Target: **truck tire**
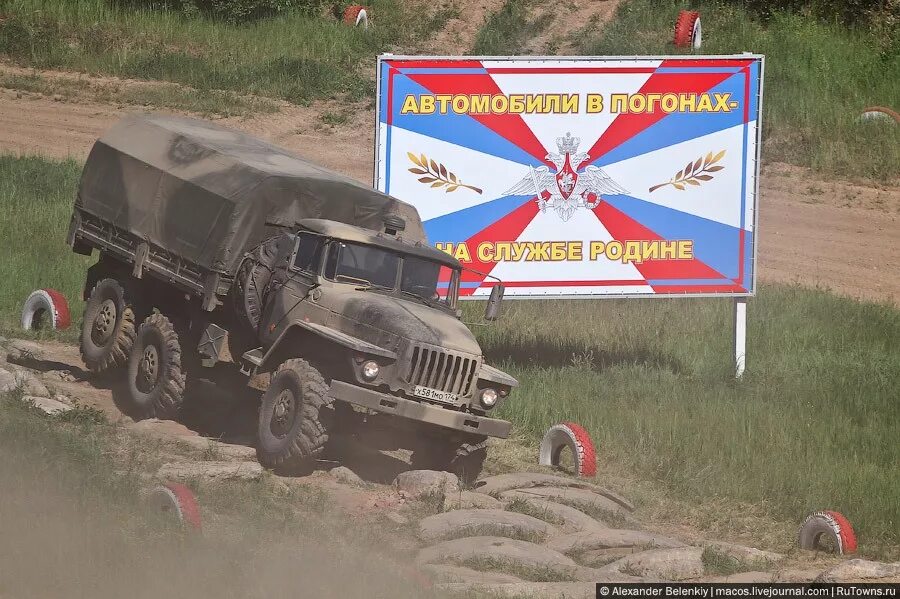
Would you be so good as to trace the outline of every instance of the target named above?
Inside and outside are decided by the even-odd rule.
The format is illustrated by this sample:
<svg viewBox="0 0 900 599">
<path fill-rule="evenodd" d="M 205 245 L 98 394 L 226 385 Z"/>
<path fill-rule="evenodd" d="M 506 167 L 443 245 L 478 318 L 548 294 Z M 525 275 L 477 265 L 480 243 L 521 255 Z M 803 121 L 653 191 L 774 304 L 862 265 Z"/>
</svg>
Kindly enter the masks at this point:
<svg viewBox="0 0 900 599">
<path fill-rule="evenodd" d="M 301 470 L 311 465 L 312 461 L 323 453 L 328 440 L 332 414 L 331 401 L 327 396 L 328 386 L 322 374 L 304 359 L 290 359 L 281 364 L 272 377 L 268 388 L 262 398 L 259 416 L 257 452 L 258 460 L 265 467 L 274 469 Z"/>
<path fill-rule="evenodd" d="M 133 308 L 127 304 L 123 287 L 116 280 L 107 278 L 101 280 L 95 285 L 85 306 L 81 337 L 80 352 L 83 361 L 90 371 L 100 373 L 126 364 L 135 339 L 135 320 Z"/>
<path fill-rule="evenodd" d="M 411 457 L 411 464 L 414 469 L 436 470 L 450 472 L 456 475 L 464 487 L 468 488 L 473 486 L 481 474 L 487 454 L 488 437 L 480 435 L 472 435 L 461 442 L 443 441 L 437 442 L 419 447 L 414 450 Z"/>
<path fill-rule="evenodd" d="M 140 327 L 129 358 L 128 367 L 127 407 L 139 418 L 177 419 L 183 403 L 185 385 L 185 376 L 182 370 L 181 359 L 181 349 L 177 333 L 168 318 L 158 312 L 147 317 Z"/>
<path fill-rule="evenodd" d="M 857 538 L 850 522 L 843 514 L 833 511 L 823 511 L 811 514 L 800 527 L 798 535 L 798 543 L 801 549 L 810 550 L 821 550 L 825 548 L 830 548 L 838 555 L 853 553 L 857 550 Z"/>
</svg>

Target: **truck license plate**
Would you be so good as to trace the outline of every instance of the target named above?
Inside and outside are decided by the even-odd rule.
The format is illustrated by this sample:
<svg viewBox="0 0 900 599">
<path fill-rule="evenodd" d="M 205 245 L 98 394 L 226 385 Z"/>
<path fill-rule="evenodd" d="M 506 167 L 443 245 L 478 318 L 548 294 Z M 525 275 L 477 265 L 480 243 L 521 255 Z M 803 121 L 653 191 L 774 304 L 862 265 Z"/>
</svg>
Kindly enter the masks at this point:
<svg viewBox="0 0 900 599">
<path fill-rule="evenodd" d="M 450 404 L 456 403 L 458 400 L 458 395 L 418 385 L 414 386 L 414 396 Z"/>
</svg>

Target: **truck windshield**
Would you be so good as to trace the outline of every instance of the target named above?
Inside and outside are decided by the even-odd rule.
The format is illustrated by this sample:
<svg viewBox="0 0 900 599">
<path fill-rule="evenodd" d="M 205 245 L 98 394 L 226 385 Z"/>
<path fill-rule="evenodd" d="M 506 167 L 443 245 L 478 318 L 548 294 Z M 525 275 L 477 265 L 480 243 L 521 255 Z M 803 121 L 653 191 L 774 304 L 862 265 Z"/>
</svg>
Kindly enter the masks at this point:
<svg viewBox="0 0 900 599">
<path fill-rule="evenodd" d="M 450 307 L 454 306 L 459 272 L 437 262 L 414 256 L 397 254 L 375 246 L 346 242 L 333 242 L 330 246 L 323 273 L 326 278 L 341 282 L 355 283 L 361 286 L 378 288 L 386 290 L 397 290 L 398 286 L 401 293 L 415 296 L 429 302 L 441 303 Z"/>
</svg>

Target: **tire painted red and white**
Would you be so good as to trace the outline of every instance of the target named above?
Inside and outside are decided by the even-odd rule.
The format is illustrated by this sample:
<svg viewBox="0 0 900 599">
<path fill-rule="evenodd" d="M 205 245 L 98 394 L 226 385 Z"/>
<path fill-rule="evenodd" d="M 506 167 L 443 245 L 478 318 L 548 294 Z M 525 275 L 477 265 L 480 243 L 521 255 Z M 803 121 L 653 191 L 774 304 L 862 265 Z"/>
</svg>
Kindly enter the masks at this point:
<svg viewBox="0 0 900 599">
<path fill-rule="evenodd" d="M 192 491 L 186 486 L 180 483 L 168 482 L 153 488 L 148 495 L 148 502 L 152 510 L 165 516 L 174 518 L 186 529 L 198 532 L 202 530 L 202 525 L 199 505 Z"/>
<path fill-rule="evenodd" d="M 369 9 L 360 5 L 351 5 L 346 8 L 343 14 L 343 22 L 348 25 L 361 26 L 366 29 L 368 28 Z"/>
<path fill-rule="evenodd" d="M 21 324 L 24 330 L 38 329 L 46 323 L 51 325 L 54 330 L 66 329 L 71 323 L 69 307 L 66 298 L 57 290 L 47 288 L 33 291 L 26 300 L 23 306 L 21 318 Z"/>
<path fill-rule="evenodd" d="M 596 451 L 592 439 L 586 430 L 578 424 L 570 422 L 566 422 L 550 427 L 543 437 L 540 447 L 539 464 L 556 467 L 560 467 L 560 457 L 563 449 L 567 448 L 571 451 L 575 464 L 576 475 L 583 477 L 592 477 L 596 475 Z"/>
<path fill-rule="evenodd" d="M 890 108 L 878 106 L 872 106 L 864 109 L 860 117 L 861 120 L 876 120 L 900 124 L 900 114 Z"/>
<path fill-rule="evenodd" d="M 798 541 L 801 549 L 818 550 L 823 548 L 822 540 L 823 536 L 831 540 L 831 544 L 835 549 L 835 553 L 840 554 L 854 553 L 857 548 L 857 539 L 854 531 L 848 519 L 839 512 L 831 511 L 821 511 L 809 515 L 799 529 Z"/>
<path fill-rule="evenodd" d="M 674 29 L 674 43 L 676 47 L 689 47 L 696 50 L 701 48 L 702 44 L 702 29 L 700 17 L 700 13 L 696 11 L 681 10 L 679 14 Z"/>
</svg>

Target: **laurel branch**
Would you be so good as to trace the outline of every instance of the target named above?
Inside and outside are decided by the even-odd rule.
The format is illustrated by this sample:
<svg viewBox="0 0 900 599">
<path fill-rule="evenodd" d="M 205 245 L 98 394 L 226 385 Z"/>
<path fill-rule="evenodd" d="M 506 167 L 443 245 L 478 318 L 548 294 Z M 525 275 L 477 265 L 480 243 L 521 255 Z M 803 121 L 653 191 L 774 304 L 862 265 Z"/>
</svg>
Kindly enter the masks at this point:
<svg viewBox="0 0 900 599">
<path fill-rule="evenodd" d="M 417 167 L 407 169 L 412 173 L 416 175 L 423 175 L 417 180 L 421 183 L 428 184 L 433 188 L 437 188 L 444 187 L 447 193 L 455 191 L 461 187 L 471 190 L 481 195 L 483 190 L 474 186 L 465 184 L 453 173 L 448 170 L 443 164 L 437 163 L 434 159 L 429 159 L 423 154 L 417 156 L 411 152 L 407 152 L 408 157 Z"/>
<path fill-rule="evenodd" d="M 687 185 L 698 186 L 703 182 L 713 179 L 712 173 L 717 172 L 724 169 L 726 167 L 716 164 L 725 156 L 726 150 L 722 150 L 714 155 L 711 152 L 695 161 L 689 162 L 685 168 L 674 175 L 669 181 L 649 188 L 649 192 L 652 192 L 663 187 L 670 185 L 681 191 L 685 190 Z"/>
</svg>

